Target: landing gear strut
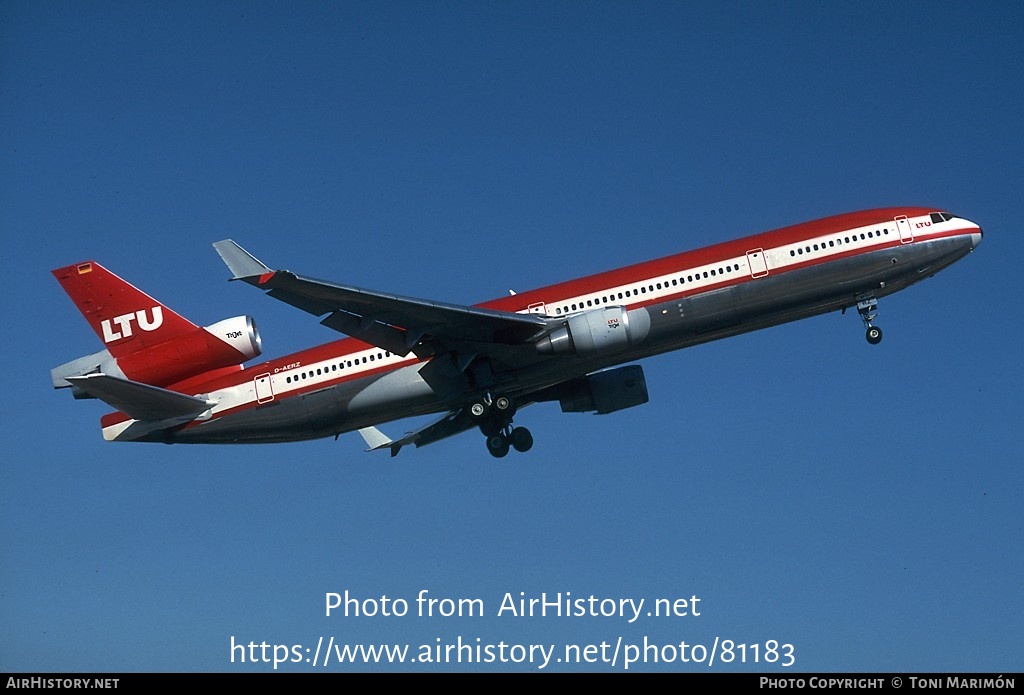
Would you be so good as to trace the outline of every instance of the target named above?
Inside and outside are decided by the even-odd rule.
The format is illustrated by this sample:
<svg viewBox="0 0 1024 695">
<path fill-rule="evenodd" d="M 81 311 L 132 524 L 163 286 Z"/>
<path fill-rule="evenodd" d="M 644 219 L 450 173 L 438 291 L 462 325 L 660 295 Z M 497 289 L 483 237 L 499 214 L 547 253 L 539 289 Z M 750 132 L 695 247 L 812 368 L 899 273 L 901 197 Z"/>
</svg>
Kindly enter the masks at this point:
<svg viewBox="0 0 1024 695">
<path fill-rule="evenodd" d="M 875 345 L 881 342 L 882 338 L 882 333 L 881 329 L 871 323 L 877 316 L 877 298 L 871 297 L 858 301 L 857 309 L 864 323 L 866 330 L 866 339 L 870 344 Z"/>
<path fill-rule="evenodd" d="M 527 452 L 533 445 L 533 437 L 529 430 L 523 427 L 512 427 L 512 419 L 516 409 L 512 400 L 505 396 L 492 397 L 489 393 L 469 405 L 469 414 L 486 438 L 487 451 L 493 456 L 499 458 L 506 456 L 511 447 L 520 452 Z"/>
</svg>

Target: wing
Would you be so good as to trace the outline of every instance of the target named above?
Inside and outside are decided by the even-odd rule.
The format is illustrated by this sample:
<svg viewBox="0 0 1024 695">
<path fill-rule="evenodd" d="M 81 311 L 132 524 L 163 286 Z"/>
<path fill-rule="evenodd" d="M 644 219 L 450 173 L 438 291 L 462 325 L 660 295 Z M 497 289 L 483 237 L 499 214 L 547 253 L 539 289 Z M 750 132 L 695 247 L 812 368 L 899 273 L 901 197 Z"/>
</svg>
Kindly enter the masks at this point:
<svg viewBox="0 0 1024 695">
<path fill-rule="evenodd" d="M 255 258 L 232 240 L 223 240 L 213 245 L 232 273 L 234 280 L 241 280 L 267 291 L 269 295 L 316 316 L 326 316 L 320 321 L 323 325 L 399 355 L 414 353 L 421 358 L 446 352 L 468 355 L 487 351 L 487 345 L 513 345 L 531 341 L 549 329 L 549 322 L 537 314 L 522 314 L 406 297 L 303 277 L 285 270 L 273 270 Z"/>
</svg>

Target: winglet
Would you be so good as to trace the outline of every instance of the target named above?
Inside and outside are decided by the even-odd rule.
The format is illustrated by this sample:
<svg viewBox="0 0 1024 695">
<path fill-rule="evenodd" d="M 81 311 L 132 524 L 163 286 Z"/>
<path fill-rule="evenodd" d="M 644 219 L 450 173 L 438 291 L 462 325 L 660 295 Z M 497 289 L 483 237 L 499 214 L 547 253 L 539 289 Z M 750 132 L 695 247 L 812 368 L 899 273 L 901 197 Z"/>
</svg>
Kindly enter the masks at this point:
<svg viewBox="0 0 1024 695">
<path fill-rule="evenodd" d="M 270 275 L 275 272 L 253 256 L 231 239 L 227 239 L 213 243 L 215 249 L 233 274 L 234 280 Z"/>
<path fill-rule="evenodd" d="M 365 451 L 373 451 L 378 449 L 390 447 L 392 457 L 396 456 L 403 445 L 401 442 L 395 442 L 389 438 L 376 427 L 370 426 L 358 430 L 369 448 Z"/>
</svg>

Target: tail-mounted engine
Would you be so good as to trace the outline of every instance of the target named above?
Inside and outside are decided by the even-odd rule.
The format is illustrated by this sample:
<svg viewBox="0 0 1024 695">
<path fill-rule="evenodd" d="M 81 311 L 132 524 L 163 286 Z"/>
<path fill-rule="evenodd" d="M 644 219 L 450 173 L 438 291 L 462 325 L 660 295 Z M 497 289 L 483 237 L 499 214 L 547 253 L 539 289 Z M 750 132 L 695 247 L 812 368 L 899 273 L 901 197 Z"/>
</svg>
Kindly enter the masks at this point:
<svg viewBox="0 0 1024 695">
<path fill-rule="evenodd" d="M 646 337 L 651 325 L 650 316 L 645 308 L 629 310 L 619 306 L 595 309 L 571 316 L 559 327 L 546 334 L 536 342 L 536 350 L 542 354 L 574 354 L 585 356 L 614 353 L 636 344 Z"/>
<path fill-rule="evenodd" d="M 107 350 L 62 365 L 51 372 L 55 388 L 71 386 L 64 378 L 97 372 L 121 376 L 130 380 L 163 387 L 178 383 L 191 378 L 232 367 L 240 368 L 243 363 L 261 354 L 262 347 L 260 335 L 252 318 L 246 315 L 223 320 L 205 328 L 198 327 L 162 342 L 140 348 L 114 358 Z"/>
<path fill-rule="evenodd" d="M 260 355 L 262 351 L 262 341 L 252 317 L 248 316 L 240 316 L 220 321 L 204 329 L 221 339 L 244 356 L 243 362 Z"/>
<path fill-rule="evenodd" d="M 130 379 L 156 385 L 169 385 L 211 371 L 239 365 L 261 353 L 261 339 L 252 317 L 240 316 L 221 321 L 209 327 L 196 330 L 159 344 L 120 357 L 117 361 L 120 368 Z"/>
</svg>

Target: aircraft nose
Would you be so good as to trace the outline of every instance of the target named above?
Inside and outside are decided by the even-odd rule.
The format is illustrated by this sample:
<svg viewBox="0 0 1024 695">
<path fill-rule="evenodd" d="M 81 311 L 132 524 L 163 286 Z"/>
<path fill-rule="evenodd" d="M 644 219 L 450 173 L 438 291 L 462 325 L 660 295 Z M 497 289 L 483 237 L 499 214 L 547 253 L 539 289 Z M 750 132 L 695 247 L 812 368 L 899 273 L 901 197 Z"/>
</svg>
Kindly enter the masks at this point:
<svg viewBox="0 0 1024 695">
<path fill-rule="evenodd" d="M 981 242 L 983 237 L 983 233 L 982 228 L 978 227 L 976 232 L 971 234 L 972 244 L 972 248 L 976 248 Z"/>
</svg>

